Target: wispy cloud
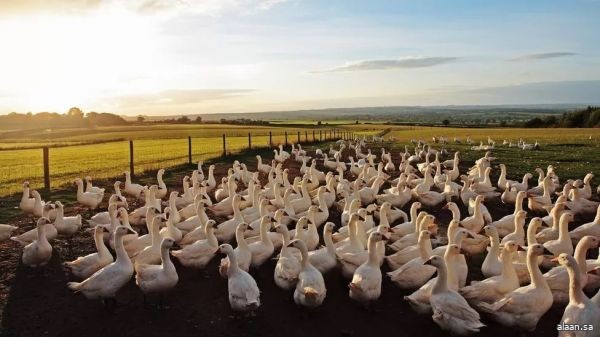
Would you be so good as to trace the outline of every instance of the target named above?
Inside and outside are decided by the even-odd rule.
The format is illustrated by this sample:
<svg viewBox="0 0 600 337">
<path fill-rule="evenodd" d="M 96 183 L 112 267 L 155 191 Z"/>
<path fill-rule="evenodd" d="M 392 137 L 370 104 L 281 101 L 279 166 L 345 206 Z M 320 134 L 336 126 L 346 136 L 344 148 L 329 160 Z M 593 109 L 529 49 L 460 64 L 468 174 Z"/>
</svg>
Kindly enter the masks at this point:
<svg viewBox="0 0 600 337">
<path fill-rule="evenodd" d="M 530 54 L 521 56 L 507 60 L 507 61 L 512 62 L 532 61 L 539 60 L 555 58 L 565 57 L 577 55 L 576 53 L 570 52 L 550 52 L 546 53 L 542 53 Z"/>
<path fill-rule="evenodd" d="M 341 72 L 354 71 L 383 70 L 411 68 L 417 68 L 430 67 L 455 61 L 459 59 L 458 57 L 404 57 L 406 58 L 383 60 L 370 60 L 351 62 L 342 65 L 328 70 L 315 71 L 315 73 Z"/>
</svg>

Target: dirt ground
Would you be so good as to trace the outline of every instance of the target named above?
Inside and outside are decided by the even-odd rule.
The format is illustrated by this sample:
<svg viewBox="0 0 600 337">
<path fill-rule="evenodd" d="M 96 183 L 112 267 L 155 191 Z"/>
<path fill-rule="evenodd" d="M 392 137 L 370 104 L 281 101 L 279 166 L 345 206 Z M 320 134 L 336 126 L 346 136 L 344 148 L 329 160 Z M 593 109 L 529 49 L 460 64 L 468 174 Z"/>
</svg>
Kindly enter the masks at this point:
<svg viewBox="0 0 600 337">
<path fill-rule="evenodd" d="M 0 335 L 5 337 L 46 336 L 164 336 L 283 336 L 417 336 L 421 337 L 446 335 L 432 320 L 430 315 L 417 315 L 402 298 L 410 292 L 400 290 L 384 276 L 382 295 L 373 312 L 365 310 L 348 297 L 348 282 L 335 270 L 326 275 L 327 296 L 323 305 L 314 311 L 307 311 L 296 306 L 292 299 L 293 291 L 283 291 L 276 286 L 272 277 L 276 261 L 272 260 L 253 273 L 261 290 L 261 306 L 255 318 L 239 319 L 232 316 L 227 297 L 227 281 L 218 275 L 217 266 L 220 258 L 215 258 L 203 272 L 184 268 L 175 262 L 179 275 L 179 283 L 174 290 L 165 296 L 166 309 L 144 307 L 142 294 L 132 279 L 118 294 L 119 306 L 114 313 L 107 311 L 99 301 L 90 301 L 68 289 L 66 283 L 74 279 L 62 268 L 61 263 L 95 251 L 91 233 L 81 231 L 70 241 L 59 239 L 53 243 L 54 255 L 48 266 L 41 270 L 34 270 L 20 264 L 21 249 L 17 243 L 9 241 L 0 244 Z M 527 336 L 557 336 L 556 326 L 562 315 L 563 308 L 552 308 L 540 321 L 535 332 Z M 488 325 L 477 336 L 519 336 L 518 332 L 498 325 L 483 316 L 483 321 Z M 479 269 L 484 256 L 469 256 L 469 279 L 483 279 Z M 486 203 L 494 219 L 513 212 L 511 207 L 503 206 L 499 200 Z M 444 228 L 449 222 L 451 212 L 427 209 L 437 217 L 437 222 Z M 186 171 L 169 172 L 170 188 L 180 189 L 180 181 Z M 20 233 L 33 227 L 33 220 L 21 217 L 18 222 Z M 289 168 L 292 178 L 298 174 L 299 164 L 289 160 L 285 167 Z M 226 164 L 221 164 L 216 171 L 217 180 L 226 173 Z M 339 225 L 339 212 L 331 211 L 330 220 Z M 577 219 L 573 227 L 591 220 L 591 216 Z M 255 167 L 255 161 L 253 157 L 245 162 L 252 171 Z M 69 208 L 66 213 L 73 214 L 77 209 Z M 464 215 L 467 209 L 458 200 Z M 389 271 L 384 264 L 383 272 Z"/>
</svg>

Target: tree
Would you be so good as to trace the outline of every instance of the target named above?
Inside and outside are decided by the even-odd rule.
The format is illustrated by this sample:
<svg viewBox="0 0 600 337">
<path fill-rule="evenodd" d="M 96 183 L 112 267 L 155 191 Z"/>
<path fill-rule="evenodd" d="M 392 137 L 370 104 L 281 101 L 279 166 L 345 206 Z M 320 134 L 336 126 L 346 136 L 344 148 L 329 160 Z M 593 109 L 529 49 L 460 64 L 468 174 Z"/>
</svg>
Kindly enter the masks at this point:
<svg viewBox="0 0 600 337">
<path fill-rule="evenodd" d="M 145 117 L 141 115 L 140 115 L 138 116 L 137 117 L 137 122 L 142 123 L 145 121 Z"/>
<path fill-rule="evenodd" d="M 195 120 L 195 122 L 199 124 L 202 123 L 202 118 L 201 116 L 197 116 Z"/>
<path fill-rule="evenodd" d="M 84 114 L 80 108 L 76 107 L 73 107 L 68 110 L 67 115 L 71 117 L 82 118 L 84 117 Z"/>
<path fill-rule="evenodd" d="M 181 117 L 177 119 L 177 123 L 179 123 L 186 124 L 190 122 L 190 119 L 186 116 L 181 116 Z"/>
<path fill-rule="evenodd" d="M 317 125 L 321 126 L 319 125 L 322 125 L 322 123 L 323 122 L 319 121 L 318 120 Z"/>
<path fill-rule="evenodd" d="M 359 121 L 357 120 L 356 119 L 355 124 L 359 124 Z"/>
<path fill-rule="evenodd" d="M 443 125 L 448 126 L 450 123 L 451 122 L 447 119 L 445 119 L 442 121 Z"/>
</svg>

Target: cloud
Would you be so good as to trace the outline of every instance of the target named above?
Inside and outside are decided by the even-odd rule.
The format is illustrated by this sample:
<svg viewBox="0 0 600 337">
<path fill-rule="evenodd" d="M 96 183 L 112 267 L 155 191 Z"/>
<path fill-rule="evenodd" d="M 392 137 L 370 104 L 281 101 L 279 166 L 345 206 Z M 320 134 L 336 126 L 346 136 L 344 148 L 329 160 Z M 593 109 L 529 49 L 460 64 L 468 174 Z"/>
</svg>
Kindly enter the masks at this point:
<svg viewBox="0 0 600 337">
<path fill-rule="evenodd" d="M 338 72 L 355 71 L 382 70 L 410 68 L 417 68 L 430 67 L 455 61 L 459 59 L 458 57 L 404 57 L 406 58 L 387 60 L 370 60 L 351 62 L 345 64 L 328 70 L 318 71 L 314 71 L 317 73 Z"/>
<path fill-rule="evenodd" d="M 150 15 L 159 13 L 180 12 L 191 13 L 210 16 L 216 16 L 231 13 L 252 13 L 264 10 L 268 10 L 274 6 L 289 0 L 129 0 L 127 1 L 117 0 L 0 0 L 0 15 L 43 13 L 77 13 L 88 12 L 103 8 L 118 7 L 137 13 Z"/>
<path fill-rule="evenodd" d="M 171 90 L 167 90 L 155 93 L 127 95 L 114 98 L 112 102 L 122 108 L 134 108 L 161 105 L 181 105 L 202 103 L 212 101 L 224 100 L 246 95 L 253 92 L 253 89 L 192 89 L 184 90 L 175 89 Z"/>
<path fill-rule="evenodd" d="M 577 55 L 576 53 L 570 52 L 550 52 L 548 53 L 542 53 L 530 54 L 521 56 L 507 60 L 507 61 L 512 62 L 516 62 L 531 61 L 547 59 L 554 58 L 564 57 Z"/>
</svg>

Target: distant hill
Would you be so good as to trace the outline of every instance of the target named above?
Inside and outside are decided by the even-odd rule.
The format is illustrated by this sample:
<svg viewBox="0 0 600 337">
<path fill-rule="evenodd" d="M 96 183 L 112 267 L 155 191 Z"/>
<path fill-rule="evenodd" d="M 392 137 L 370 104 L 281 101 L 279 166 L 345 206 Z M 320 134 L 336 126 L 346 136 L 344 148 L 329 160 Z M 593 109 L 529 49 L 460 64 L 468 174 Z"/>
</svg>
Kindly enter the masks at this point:
<svg viewBox="0 0 600 337">
<path fill-rule="evenodd" d="M 285 121 L 314 120 L 330 121 L 339 120 L 349 120 L 403 122 L 439 122 L 448 119 L 455 123 L 468 123 L 505 122 L 525 121 L 540 115 L 559 115 L 565 112 L 572 111 L 585 107 L 585 105 L 565 104 L 558 105 L 505 105 L 481 106 L 477 105 L 461 106 L 400 106 L 378 107 L 338 108 L 304 110 L 234 113 L 204 114 L 191 114 L 186 116 L 193 120 L 199 116 L 204 122 L 244 118 L 256 120 Z M 173 116 L 145 116 L 146 120 L 158 120 L 175 118 Z"/>
</svg>

